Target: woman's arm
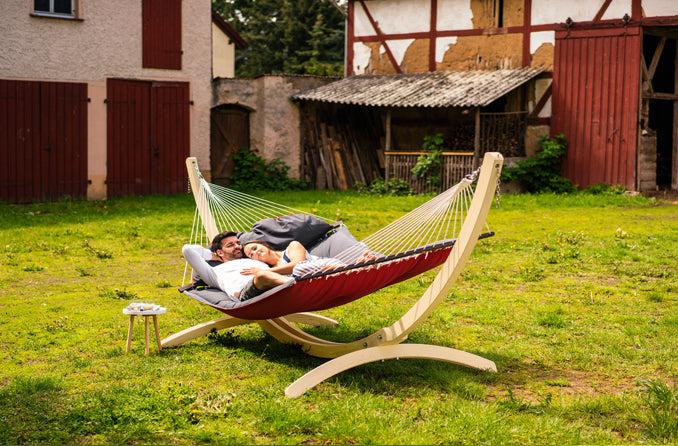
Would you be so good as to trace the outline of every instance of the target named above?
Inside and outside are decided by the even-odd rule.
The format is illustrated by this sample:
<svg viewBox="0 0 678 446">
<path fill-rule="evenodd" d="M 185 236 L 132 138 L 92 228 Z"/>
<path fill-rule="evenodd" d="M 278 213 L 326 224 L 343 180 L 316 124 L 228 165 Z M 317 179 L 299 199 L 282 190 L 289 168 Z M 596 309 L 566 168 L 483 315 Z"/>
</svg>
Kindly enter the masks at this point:
<svg viewBox="0 0 678 446">
<path fill-rule="evenodd" d="M 289 259 L 289 262 L 281 265 L 281 264 L 271 268 L 269 271 L 274 272 L 279 274 L 288 275 L 292 273 L 294 266 L 301 262 L 306 260 L 308 255 L 307 251 L 302 244 L 296 241 L 292 241 L 285 250 Z"/>
</svg>

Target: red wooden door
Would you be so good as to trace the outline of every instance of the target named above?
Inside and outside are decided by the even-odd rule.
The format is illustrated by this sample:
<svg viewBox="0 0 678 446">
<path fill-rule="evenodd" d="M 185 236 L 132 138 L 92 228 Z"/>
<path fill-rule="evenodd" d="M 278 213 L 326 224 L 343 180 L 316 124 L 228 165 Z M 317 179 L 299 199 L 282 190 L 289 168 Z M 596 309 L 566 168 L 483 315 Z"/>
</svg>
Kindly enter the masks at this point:
<svg viewBox="0 0 678 446">
<path fill-rule="evenodd" d="M 554 62 L 552 133 L 563 133 L 569 141 L 567 157 L 563 167 L 564 174 L 581 187 L 597 183 L 620 184 L 629 189 L 635 189 L 636 156 L 640 85 L 641 32 L 638 26 L 624 28 L 557 31 Z"/>
<path fill-rule="evenodd" d="M 228 185 L 234 168 L 234 154 L 242 148 L 249 149 L 250 145 L 249 130 L 249 110 L 236 105 L 226 105 L 213 108 L 211 112 L 211 147 L 210 151 L 212 182 L 221 185 Z"/>
<path fill-rule="evenodd" d="M 183 160 L 189 155 L 189 92 L 187 83 L 137 81 L 110 79 L 107 82 L 107 124 L 108 128 L 107 141 L 107 184 L 109 197 L 131 195 L 162 193 L 177 193 L 185 191 L 187 182 Z"/>
<path fill-rule="evenodd" d="M 26 202 L 58 199 L 64 196 L 83 198 L 87 192 L 87 85 L 82 83 L 67 83 L 0 80 L 0 200 L 12 202 Z"/>
</svg>

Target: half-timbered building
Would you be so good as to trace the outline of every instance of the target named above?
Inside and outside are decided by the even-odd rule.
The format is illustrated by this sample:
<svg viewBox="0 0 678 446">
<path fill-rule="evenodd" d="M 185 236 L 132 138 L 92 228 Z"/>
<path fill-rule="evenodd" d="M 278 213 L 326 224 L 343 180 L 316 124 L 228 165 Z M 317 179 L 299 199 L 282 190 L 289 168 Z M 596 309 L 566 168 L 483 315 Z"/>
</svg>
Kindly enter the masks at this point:
<svg viewBox="0 0 678 446">
<path fill-rule="evenodd" d="M 346 79 L 297 97 L 318 123 L 302 133 L 309 139 L 307 159 L 324 150 L 324 161 L 332 151 L 333 144 L 317 144 L 316 140 L 330 140 L 337 114 L 363 114 L 362 122 L 375 122 L 373 151 L 387 173 L 389 157 L 405 160 L 425 132 L 444 131 L 453 150 L 477 157 L 484 150 L 508 150 L 509 154 L 530 155 L 540 135 L 564 133 L 570 144 L 562 171 L 580 187 L 599 183 L 620 184 L 631 190 L 678 189 L 678 55 L 676 41 L 678 34 L 678 2 L 666 0 L 349 0 L 346 27 Z M 464 89 L 469 100 L 464 104 L 462 95 L 445 102 L 453 89 Z M 439 72 L 473 72 L 468 76 L 449 75 L 443 84 Z M 305 163 L 307 175 L 312 176 L 317 168 L 312 160 Z M 508 85 L 505 78 L 525 80 Z M 337 166 L 324 165 L 321 170 L 337 170 Z M 492 103 L 482 102 L 481 97 L 493 97 Z M 494 70 L 504 75 L 482 74 Z"/>
</svg>

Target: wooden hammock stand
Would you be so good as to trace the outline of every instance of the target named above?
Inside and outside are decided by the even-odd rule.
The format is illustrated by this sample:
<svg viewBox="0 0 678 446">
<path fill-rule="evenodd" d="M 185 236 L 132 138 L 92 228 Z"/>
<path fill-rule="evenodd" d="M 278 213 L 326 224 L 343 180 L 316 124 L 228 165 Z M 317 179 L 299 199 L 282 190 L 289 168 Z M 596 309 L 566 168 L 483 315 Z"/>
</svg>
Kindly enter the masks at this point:
<svg viewBox="0 0 678 446">
<path fill-rule="evenodd" d="M 446 297 L 468 261 L 481 233 L 492 203 L 503 163 L 502 155 L 495 152 L 487 152 L 484 157 L 474 194 L 465 220 L 462 226 L 455 246 L 433 281 L 416 303 L 395 323 L 361 339 L 348 343 L 338 343 L 325 340 L 306 333 L 295 325 L 299 323 L 313 325 L 338 325 L 337 321 L 314 313 L 298 313 L 267 320 L 247 320 L 226 316 L 191 327 L 168 337 L 161 341 L 162 348 L 178 346 L 190 340 L 206 335 L 214 330 L 219 330 L 245 324 L 257 323 L 268 333 L 280 342 L 298 344 L 306 354 L 318 357 L 333 359 L 315 368 L 296 380 L 285 389 L 286 396 L 292 398 L 298 397 L 321 382 L 341 372 L 367 363 L 389 359 L 417 358 L 438 360 L 481 370 L 497 372 L 494 362 L 476 355 L 451 348 L 424 344 L 402 344 L 411 332 L 424 322 L 431 313 Z M 200 196 L 199 172 L 196 158 L 188 158 L 186 162 L 191 186 L 204 227 L 210 240 L 218 233 L 214 218 L 205 199 Z"/>
</svg>

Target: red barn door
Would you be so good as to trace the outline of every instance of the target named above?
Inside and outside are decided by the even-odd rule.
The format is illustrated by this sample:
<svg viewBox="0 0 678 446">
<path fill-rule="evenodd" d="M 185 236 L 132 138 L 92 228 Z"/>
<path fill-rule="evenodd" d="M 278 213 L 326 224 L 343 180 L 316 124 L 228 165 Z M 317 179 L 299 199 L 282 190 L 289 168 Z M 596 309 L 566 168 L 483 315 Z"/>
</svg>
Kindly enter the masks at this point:
<svg viewBox="0 0 678 446">
<path fill-rule="evenodd" d="M 128 80 L 108 79 L 107 85 L 107 188 L 109 197 L 160 193 L 164 194 L 179 193 L 186 190 L 187 179 L 183 160 L 189 155 L 189 96 L 188 83 L 138 81 Z"/>
<path fill-rule="evenodd" d="M 566 176 L 580 186 L 586 186 L 597 183 L 620 184 L 629 189 L 635 189 L 636 156 L 640 86 L 641 35 L 639 27 L 557 31 L 554 59 L 552 133 L 564 133 L 569 143 L 567 156 L 563 169 Z"/>
<path fill-rule="evenodd" d="M 84 198 L 87 192 L 87 83 L 74 83 L 0 80 L 0 201 L 25 202 L 59 199 L 64 196 Z"/>
</svg>

